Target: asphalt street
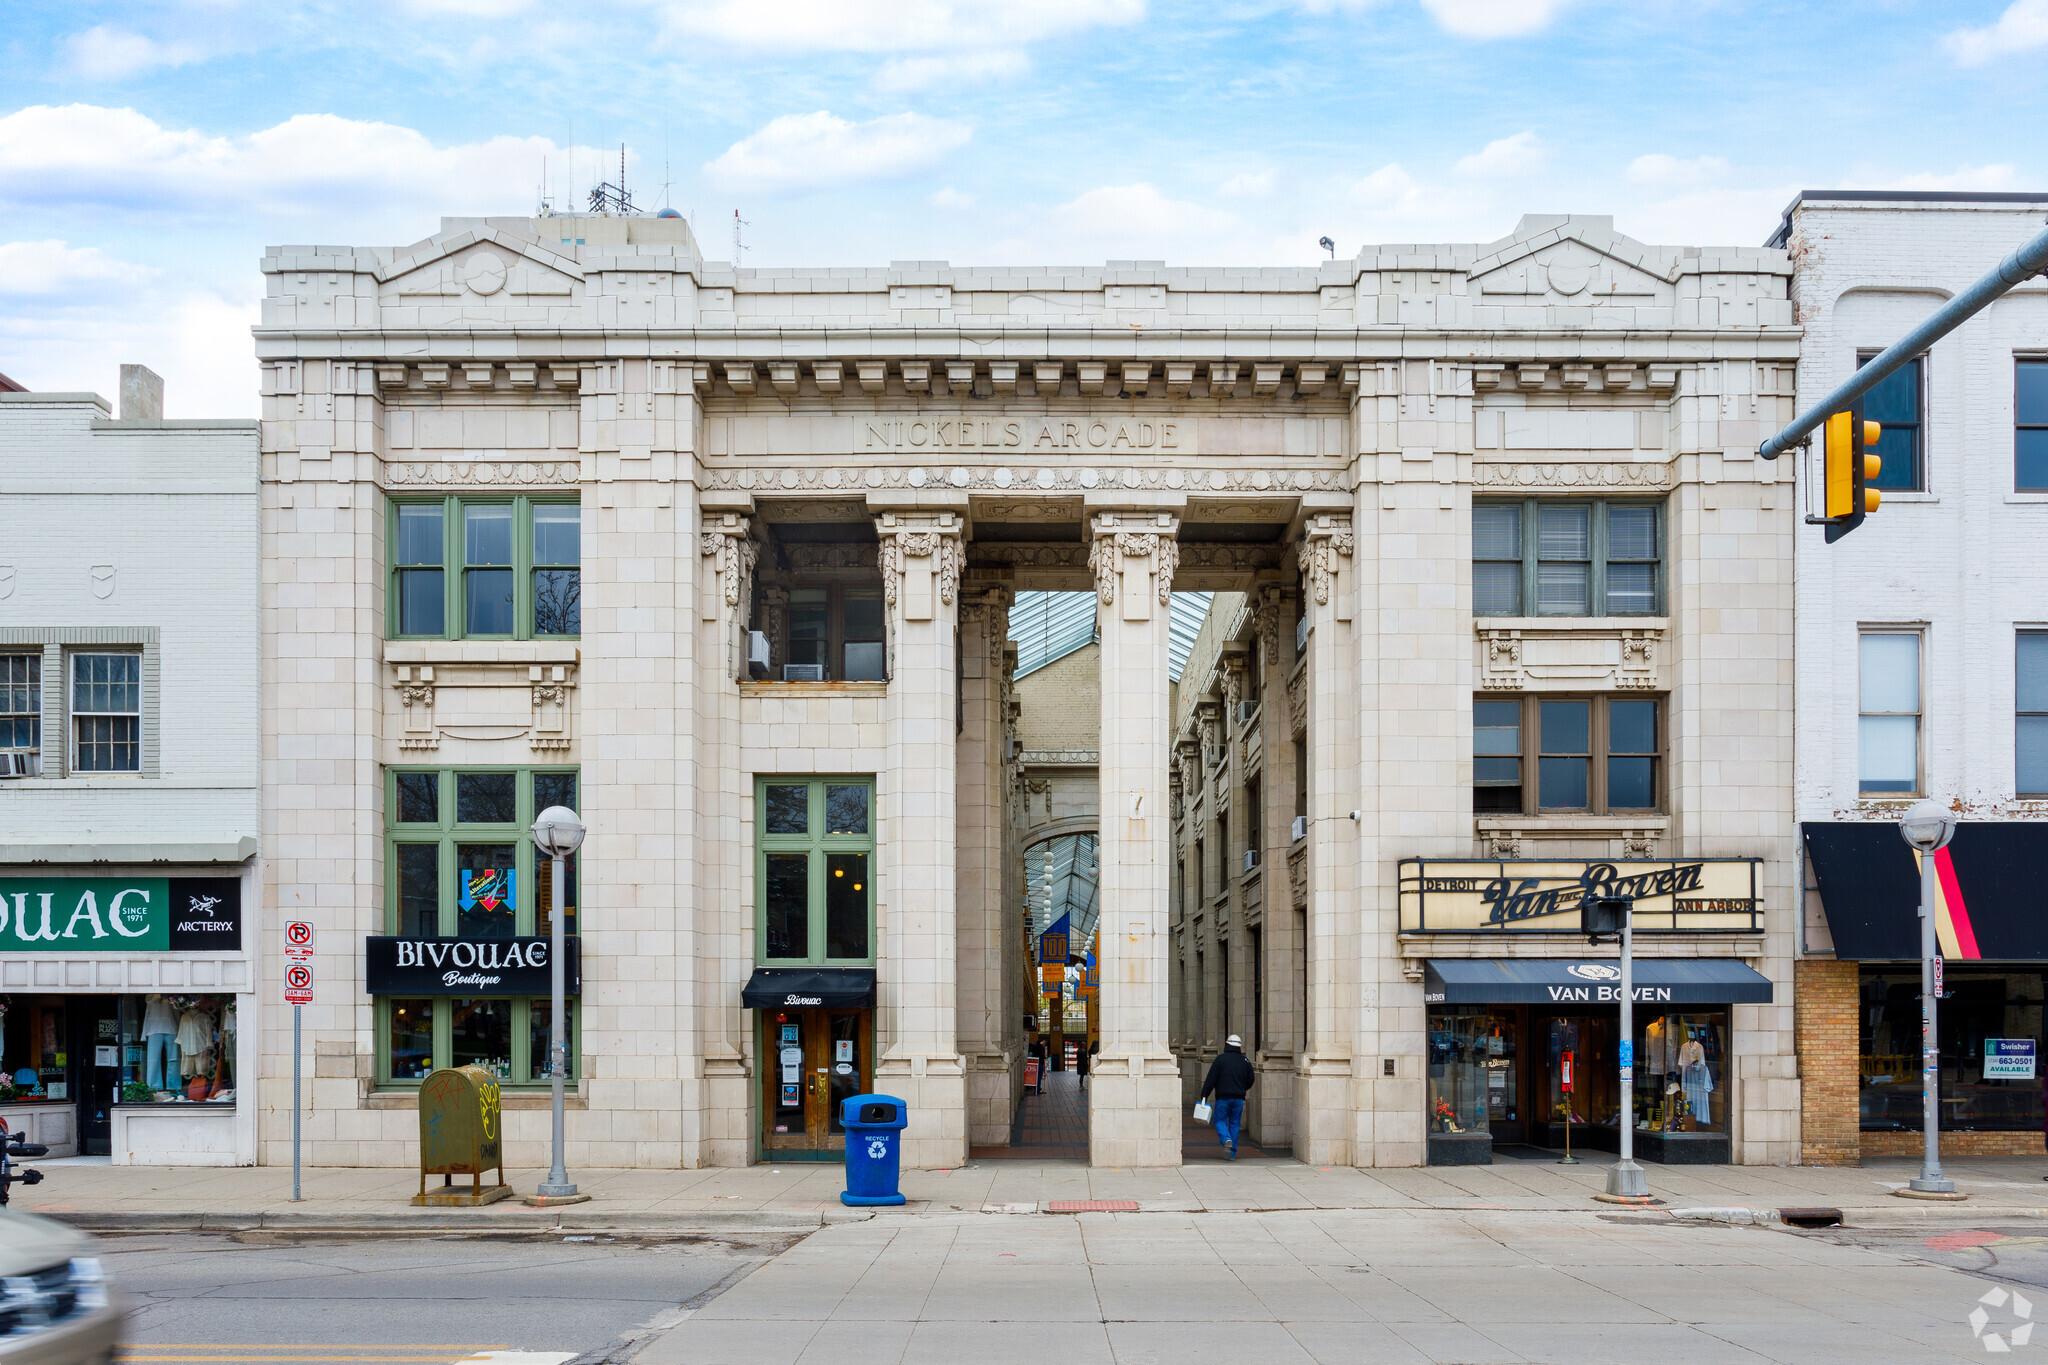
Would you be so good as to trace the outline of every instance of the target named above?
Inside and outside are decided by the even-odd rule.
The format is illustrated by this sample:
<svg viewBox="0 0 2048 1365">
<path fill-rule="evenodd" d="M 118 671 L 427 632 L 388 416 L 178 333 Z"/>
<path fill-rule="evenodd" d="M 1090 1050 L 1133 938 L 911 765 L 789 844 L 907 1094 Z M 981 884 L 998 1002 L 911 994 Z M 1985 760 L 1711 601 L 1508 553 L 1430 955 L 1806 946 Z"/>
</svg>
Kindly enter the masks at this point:
<svg viewBox="0 0 2048 1365">
<path fill-rule="evenodd" d="M 705 1300 L 792 1244 L 799 1234 L 765 1233 L 655 1239 L 552 1235 L 427 1238 L 380 1235 L 251 1232 L 235 1234 L 143 1233 L 102 1239 L 109 1273 L 134 1304 L 123 1360 L 135 1362 L 405 1361 L 432 1362 L 490 1359 L 522 1365 L 558 1365 L 576 1356 L 591 1361 L 628 1353 L 636 1332 Z"/>
</svg>

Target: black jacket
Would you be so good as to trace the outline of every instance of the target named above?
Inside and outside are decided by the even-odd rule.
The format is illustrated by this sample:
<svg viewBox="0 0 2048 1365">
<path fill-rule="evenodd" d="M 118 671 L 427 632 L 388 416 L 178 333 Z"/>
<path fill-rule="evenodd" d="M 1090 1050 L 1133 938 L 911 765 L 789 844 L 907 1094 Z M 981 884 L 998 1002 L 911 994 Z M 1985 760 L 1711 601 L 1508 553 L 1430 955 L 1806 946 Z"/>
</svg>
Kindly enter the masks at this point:
<svg viewBox="0 0 2048 1365">
<path fill-rule="evenodd" d="M 1213 1092 L 1218 1099 L 1243 1099 L 1255 1083 L 1254 1067 L 1238 1048 L 1227 1046 L 1225 1051 L 1214 1060 L 1205 1080 L 1201 1094 L 1205 1099 Z"/>
</svg>

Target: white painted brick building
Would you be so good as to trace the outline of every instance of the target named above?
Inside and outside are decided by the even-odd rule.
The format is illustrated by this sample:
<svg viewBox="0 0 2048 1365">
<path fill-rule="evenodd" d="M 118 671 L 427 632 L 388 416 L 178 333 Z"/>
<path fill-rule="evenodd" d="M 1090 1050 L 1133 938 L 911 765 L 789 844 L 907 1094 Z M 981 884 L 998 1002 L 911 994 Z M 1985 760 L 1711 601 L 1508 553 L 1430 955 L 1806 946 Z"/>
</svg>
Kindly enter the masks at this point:
<svg viewBox="0 0 2048 1365">
<path fill-rule="evenodd" d="M 574 888 L 582 958 L 569 1158 L 574 1165 L 698 1166 L 833 1156 L 832 1101 L 868 1087 L 911 1102 L 905 1161 L 943 1167 L 1008 1139 L 1023 1055 L 1022 774 L 1007 611 L 1017 589 L 1087 590 L 1097 599 L 1102 952 L 1101 1053 L 1089 1092 L 1092 1159 L 1113 1166 L 1177 1164 L 1186 1069 L 1205 1046 L 1178 1006 L 1194 936 L 1230 916 L 1232 948 L 1290 990 L 1221 1006 L 1260 1015 L 1261 1066 L 1277 1077 L 1259 1138 L 1317 1164 L 1472 1159 L 1485 1130 L 1490 1039 L 1519 1037 L 1518 1134 L 1550 1115 L 1558 1038 L 1611 1075 L 1613 1005 L 1531 1010 L 1541 983 L 1603 980 L 1573 930 L 1585 887 L 1637 874 L 1663 922 L 1638 941 L 1684 980 L 1669 1046 L 1704 1049 L 1696 1104 L 1650 1088 L 1574 1101 L 1581 1143 L 1628 1121 L 1714 1160 L 1790 1161 L 1800 1093 L 1791 1051 L 1790 483 L 1748 453 L 1788 413 L 1796 345 L 1783 251 L 1645 247 L 1600 218 L 1532 217 L 1495 244 L 1379 247 L 1311 269 L 985 269 L 906 261 L 886 269 L 751 271 L 703 260 L 680 219 L 454 219 L 409 248 L 276 247 L 262 323 L 267 904 L 316 919 L 322 933 L 311 1160 L 401 1167 L 414 1160 L 418 1081 L 436 1066 L 480 1064 L 505 1087 L 509 1163 L 538 1165 L 547 1133 L 534 987 L 399 975 L 379 955 L 406 939 L 476 955 L 540 936 L 546 905 L 523 825 L 550 795 L 570 794 L 592 830 Z M 1218 730 L 1227 773 L 1175 753 L 1207 675 L 1169 705 L 1167 607 L 1184 590 L 1241 594 L 1217 646 L 1261 673 L 1257 717 Z M 1175 871 L 1199 783 L 1209 819 L 1253 779 L 1264 794 L 1242 835 L 1293 888 L 1191 904 Z M 1295 746 L 1305 746 L 1304 838 L 1293 840 Z M 1473 996 L 1473 963 L 1526 994 Z M 1552 897 L 1539 911 L 1499 890 L 1527 885 Z M 287 1127 L 271 1118 L 263 1159 L 279 1160 Z"/>
<path fill-rule="evenodd" d="M 2048 591 L 2048 469 L 2026 430 L 2048 419 L 2028 385 L 2048 384 L 2048 289 L 2038 279 L 2020 286 L 1945 338 L 1865 405 L 1885 426 L 1880 508 L 1835 545 L 1805 525 L 1798 532 L 1796 815 L 1806 829 L 1809 870 L 1801 978 L 1841 988 L 1801 1026 L 1805 1071 L 1830 1081 L 1808 1095 L 1805 1139 L 1809 1161 L 1919 1149 L 1919 1063 L 1893 1064 L 1918 1048 L 1916 880 L 1895 823 L 1904 805 L 1922 794 L 1953 803 L 1964 825 L 1940 860 L 1951 880 L 1937 918 L 1954 1004 L 1943 1005 L 1943 1086 L 1953 1148 L 2038 1151 L 2039 1084 L 1986 1083 L 1980 1060 L 1985 1037 L 2040 1038 L 2041 965 L 2048 949 L 2020 927 L 2039 913 L 2005 882 L 2037 879 L 2036 855 L 2048 852 L 2048 753 L 2025 737 L 2048 675 Z M 1797 263 L 1794 298 L 1805 334 L 1798 385 L 1804 409 L 2042 229 L 2048 195 L 1806 191 L 1788 209 L 1776 239 Z"/>
<path fill-rule="evenodd" d="M 117 1163 L 228 1164 L 255 1160 L 258 1009 L 255 910 L 260 898 L 257 432 L 254 421 L 162 421 L 160 382 L 139 367 L 125 367 L 122 418 L 97 394 L 0 392 L 0 497 L 8 528 L 0 575 L 0 743 L 13 774 L 0 781 L 0 904 L 0 1000 L 6 1003 L 0 1061 L 11 1095 L 0 1111 L 58 1152 L 110 1153 Z M 147 1001 L 179 996 L 178 1025 L 193 1016 L 184 1063 L 160 1044 L 152 1057 Z"/>
</svg>

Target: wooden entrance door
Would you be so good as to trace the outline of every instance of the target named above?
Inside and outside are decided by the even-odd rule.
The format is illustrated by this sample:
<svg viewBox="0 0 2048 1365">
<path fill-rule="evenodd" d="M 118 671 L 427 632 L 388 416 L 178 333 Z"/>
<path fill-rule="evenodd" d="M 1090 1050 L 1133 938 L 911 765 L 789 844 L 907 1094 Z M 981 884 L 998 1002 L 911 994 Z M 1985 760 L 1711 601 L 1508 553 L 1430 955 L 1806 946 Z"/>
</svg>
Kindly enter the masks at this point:
<svg viewBox="0 0 2048 1365">
<path fill-rule="evenodd" d="M 844 1150 L 844 1134 L 840 1122 L 840 1105 L 846 1098 L 869 1091 L 872 1083 L 872 1011 L 865 1009 L 786 1009 L 761 1012 L 763 1154 L 837 1153 Z"/>
</svg>

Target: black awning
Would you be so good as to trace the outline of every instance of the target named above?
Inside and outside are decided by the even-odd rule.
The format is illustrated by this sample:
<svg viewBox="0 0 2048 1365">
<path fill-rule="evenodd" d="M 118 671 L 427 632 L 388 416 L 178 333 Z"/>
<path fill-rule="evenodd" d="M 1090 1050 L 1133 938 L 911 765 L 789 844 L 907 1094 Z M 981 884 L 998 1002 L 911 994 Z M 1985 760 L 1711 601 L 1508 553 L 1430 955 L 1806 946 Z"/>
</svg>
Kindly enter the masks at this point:
<svg viewBox="0 0 2048 1365">
<path fill-rule="evenodd" d="M 1616 959 L 1597 959 L 1430 959 L 1425 962 L 1425 1001 L 1430 1004 L 1619 1004 L 1621 975 Z M 1773 999 L 1772 982 L 1745 964 L 1731 959 L 1683 959 L 1637 958 L 1632 965 L 1632 992 L 1638 1005 L 1690 1005 L 1768 1003 Z"/>
<path fill-rule="evenodd" d="M 2048 822 L 1965 822 L 1960 823 L 1951 844 L 1935 856 L 1940 880 L 1937 926 L 1944 955 L 1952 960 L 2034 961 L 2048 956 Z M 1913 961 L 1920 957 L 1920 881 L 1917 866 L 1894 821 L 1878 822 L 1808 822 L 1801 827 L 1838 959 L 1867 961 Z"/>
<path fill-rule="evenodd" d="M 1875 822 L 1806 822 L 1803 827 L 1809 861 L 1821 897 L 1838 958 L 1846 960 L 1916 960 L 1920 957 L 1919 874 L 1911 852 L 1893 821 Z"/>
<path fill-rule="evenodd" d="M 875 1004 L 876 972 L 873 968 L 756 968 L 742 992 L 743 1007 L 759 1009 L 807 1008 L 869 1008 Z"/>
</svg>

